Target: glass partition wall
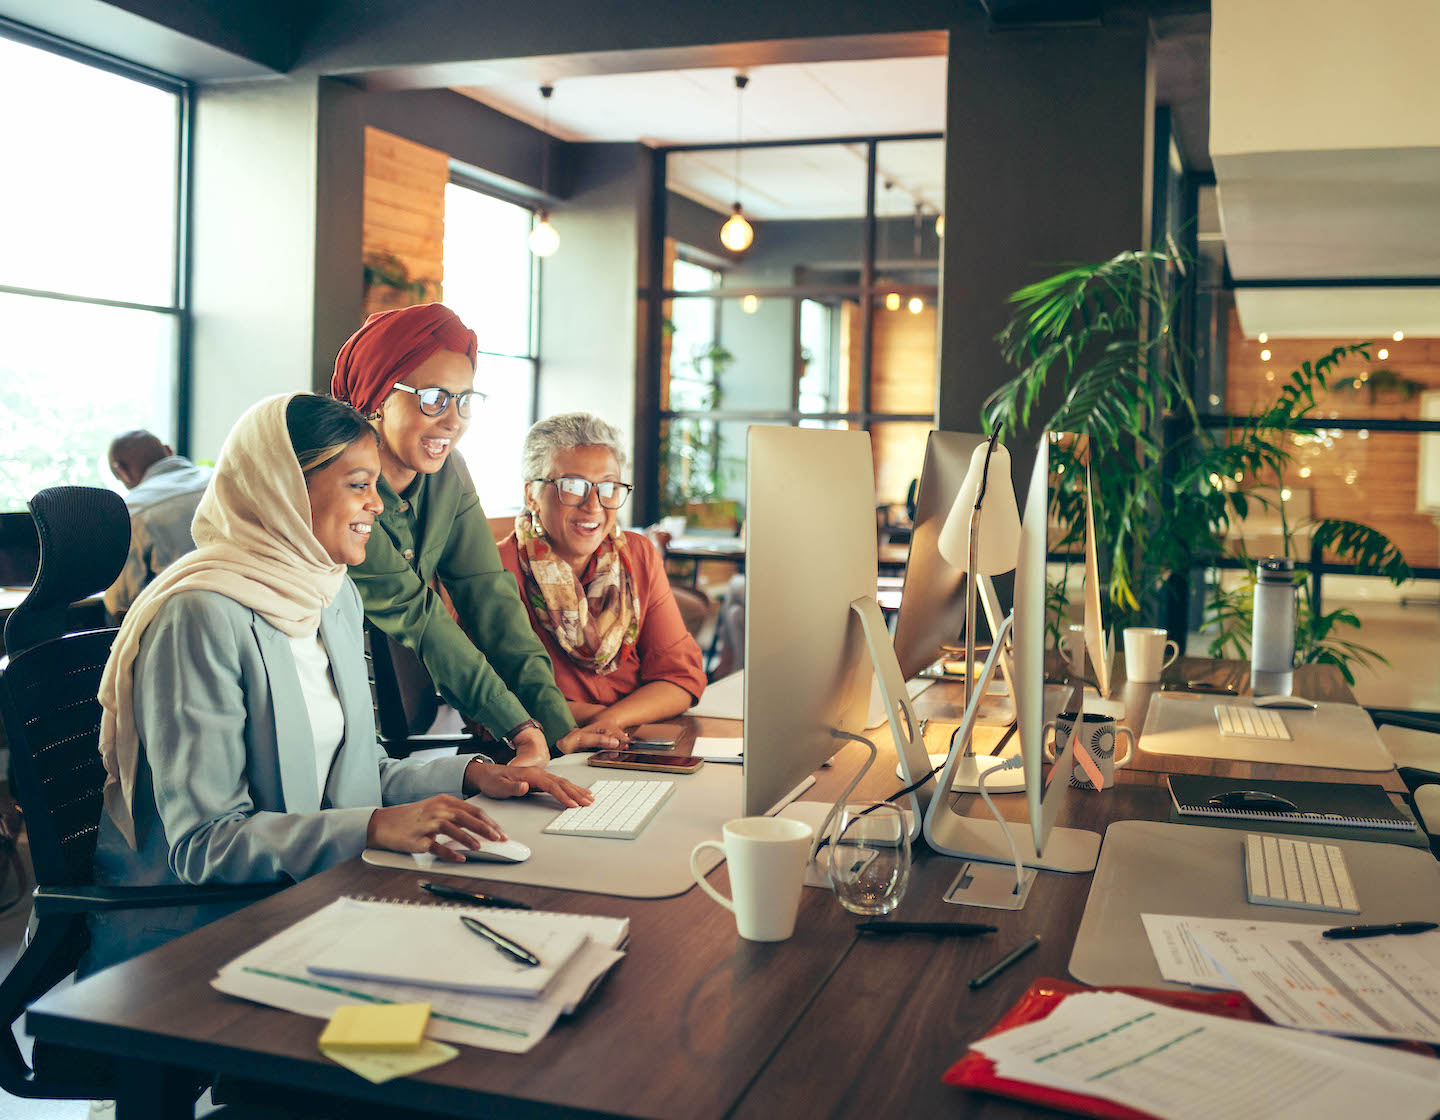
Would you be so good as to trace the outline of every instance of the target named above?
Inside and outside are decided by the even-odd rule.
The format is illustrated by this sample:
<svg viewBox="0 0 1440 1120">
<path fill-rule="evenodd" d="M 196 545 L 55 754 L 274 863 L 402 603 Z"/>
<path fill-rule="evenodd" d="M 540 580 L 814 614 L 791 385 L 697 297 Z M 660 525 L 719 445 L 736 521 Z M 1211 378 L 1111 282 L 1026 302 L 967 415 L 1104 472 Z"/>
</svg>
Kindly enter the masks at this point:
<svg viewBox="0 0 1440 1120">
<path fill-rule="evenodd" d="M 651 288 L 646 384 L 656 426 L 639 441 L 659 450 L 637 517 L 650 521 L 665 515 L 684 515 L 690 528 L 735 531 L 743 520 L 746 430 L 752 423 L 865 429 L 873 433 L 878 503 L 892 519 L 902 515 L 908 486 L 922 466 L 926 434 L 934 425 L 938 347 L 939 235 L 936 224 L 943 198 L 943 138 L 927 135 L 761 143 L 729 147 L 671 148 L 657 151 Z M 719 234 L 735 200 L 738 153 L 740 200 L 754 231 L 753 243 L 739 254 L 722 247 Z"/>
</svg>

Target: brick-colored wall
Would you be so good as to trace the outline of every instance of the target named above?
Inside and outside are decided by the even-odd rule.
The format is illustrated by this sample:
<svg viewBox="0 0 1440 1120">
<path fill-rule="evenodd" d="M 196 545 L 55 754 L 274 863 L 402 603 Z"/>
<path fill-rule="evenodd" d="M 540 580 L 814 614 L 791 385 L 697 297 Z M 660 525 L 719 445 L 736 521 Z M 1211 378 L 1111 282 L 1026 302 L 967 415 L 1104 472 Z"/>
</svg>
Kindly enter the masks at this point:
<svg viewBox="0 0 1440 1120">
<path fill-rule="evenodd" d="M 1387 534 L 1414 566 L 1436 566 L 1440 561 L 1440 530 L 1430 516 L 1417 511 L 1419 435 L 1410 433 L 1360 432 L 1333 429 L 1293 447 L 1295 457 L 1282 482 L 1292 490 L 1309 489 L 1314 517 L 1361 521 Z M 1363 339 L 1287 339 L 1271 337 L 1263 344 L 1243 336 L 1237 317 L 1232 310 L 1228 330 L 1225 410 L 1240 416 L 1266 406 L 1279 391 L 1290 372 L 1338 347 Z M 1374 342 L 1370 362 L 1356 356 L 1338 368 L 1332 382 L 1384 369 L 1430 389 L 1440 389 L 1440 338 L 1406 339 L 1397 342 L 1387 339 Z M 1391 390 L 1372 392 L 1366 388 L 1318 394 L 1315 418 L 1419 418 L 1419 398 Z M 1389 351 L 1387 359 L 1377 358 L 1381 348 Z M 1267 362 L 1259 355 L 1267 349 L 1272 353 Z"/>
</svg>

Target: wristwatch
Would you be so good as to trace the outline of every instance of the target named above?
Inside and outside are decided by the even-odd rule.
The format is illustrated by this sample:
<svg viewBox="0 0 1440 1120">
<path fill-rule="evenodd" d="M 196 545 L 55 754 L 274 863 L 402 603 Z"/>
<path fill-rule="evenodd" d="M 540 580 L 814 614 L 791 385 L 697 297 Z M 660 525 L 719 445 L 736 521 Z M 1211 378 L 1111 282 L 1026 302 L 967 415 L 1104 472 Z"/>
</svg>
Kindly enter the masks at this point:
<svg viewBox="0 0 1440 1120">
<path fill-rule="evenodd" d="M 543 727 L 535 718 L 529 718 L 516 726 L 503 736 L 502 740 L 509 749 L 516 750 L 513 739 L 526 729 L 534 728 L 543 732 Z"/>
</svg>

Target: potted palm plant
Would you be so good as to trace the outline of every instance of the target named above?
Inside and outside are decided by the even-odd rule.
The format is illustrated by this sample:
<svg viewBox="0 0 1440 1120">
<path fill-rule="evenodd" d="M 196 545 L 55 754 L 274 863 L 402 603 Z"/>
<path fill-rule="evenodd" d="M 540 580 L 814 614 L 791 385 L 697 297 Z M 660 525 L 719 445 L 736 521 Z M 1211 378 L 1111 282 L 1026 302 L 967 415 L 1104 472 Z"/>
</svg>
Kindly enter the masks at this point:
<svg viewBox="0 0 1440 1120">
<path fill-rule="evenodd" d="M 1370 358 L 1366 344 L 1339 347 L 1291 372 L 1271 404 L 1220 426 L 1206 423 L 1192 396 L 1193 355 L 1178 340 L 1175 274 L 1184 264 L 1175 254 L 1138 251 L 1066 270 L 1014 292 L 1015 314 L 998 337 L 1004 359 L 1018 371 L 984 405 L 985 424 L 1007 436 L 1039 427 L 1087 434 L 1101 567 L 1114 624 L 1157 623 L 1163 596 L 1185 582 L 1192 567 L 1237 566 L 1249 576 L 1230 586 L 1217 579 L 1207 588 L 1206 624 L 1213 629 L 1211 656 L 1248 654 L 1254 563 L 1229 529 L 1259 505 L 1274 505 L 1292 457 L 1292 437 L 1316 406 L 1316 392 L 1328 388 L 1337 366 L 1352 354 Z M 1296 647 L 1299 661 L 1333 663 L 1352 684 L 1354 665 L 1384 659 L 1352 639 L 1361 622 L 1349 609 L 1318 610 L 1302 572 L 1299 576 Z M 1312 545 L 1358 573 L 1380 575 L 1399 585 L 1411 576 L 1401 552 L 1382 532 L 1356 521 L 1325 518 L 1304 525 Z M 1083 543 L 1083 468 L 1067 462 L 1063 448 L 1057 456 L 1054 551 L 1076 554 Z M 1058 630 L 1069 592 L 1064 579 L 1051 586 L 1052 629 Z M 1284 553 L 1294 556 L 1297 526 L 1288 523 L 1282 501 L 1278 504 Z"/>
</svg>

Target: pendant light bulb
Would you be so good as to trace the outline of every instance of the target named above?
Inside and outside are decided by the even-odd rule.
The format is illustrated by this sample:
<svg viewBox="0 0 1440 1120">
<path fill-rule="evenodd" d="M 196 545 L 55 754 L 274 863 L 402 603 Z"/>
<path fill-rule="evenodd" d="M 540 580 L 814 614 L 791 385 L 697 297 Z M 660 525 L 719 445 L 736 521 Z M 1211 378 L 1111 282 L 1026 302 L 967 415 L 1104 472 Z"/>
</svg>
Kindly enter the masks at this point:
<svg viewBox="0 0 1440 1120">
<path fill-rule="evenodd" d="M 886 309 L 893 312 L 899 310 L 901 305 L 901 298 L 898 292 L 891 292 L 886 295 L 884 303 Z"/>
<path fill-rule="evenodd" d="M 731 216 L 721 227 L 720 238 L 722 245 L 733 253 L 742 253 L 753 243 L 754 230 L 742 214 L 740 199 L 740 173 L 742 126 L 742 96 L 749 80 L 747 75 L 738 72 L 734 78 L 736 93 L 736 136 L 734 181 L 735 199 Z"/>
<path fill-rule="evenodd" d="M 733 208 L 732 215 L 721 228 L 720 239 L 725 248 L 735 253 L 740 253 L 749 248 L 753 241 L 754 232 L 752 227 L 742 214 L 740 205 L 737 201 Z"/>
<path fill-rule="evenodd" d="M 935 233 L 938 238 L 944 238 L 944 214 L 942 213 L 936 215 L 935 226 Z"/>
<path fill-rule="evenodd" d="M 911 298 L 908 302 L 908 310 L 913 314 L 918 314 L 924 310 L 924 300 L 920 297 L 916 296 Z"/>
<path fill-rule="evenodd" d="M 527 241 L 530 252 L 539 258 L 546 258 L 557 252 L 560 242 L 559 235 L 549 221 L 548 209 L 541 209 L 538 215 L 538 220 L 530 232 Z M 544 107 L 544 121 L 543 128 L 547 144 L 550 138 L 549 129 L 549 118 L 550 100 L 554 91 L 553 84 L 545 84 L 540 87 L 540 93 Z M 548 179 L 549 153 L 542 148 L 542 195 L 548 196 Z"/>
<path fill-rule="evenodd" d="M 549 221 L 548 211 L 542 210 L 539 215 L 539 220 L 532 229 L 528 237 L 528 247 L 534 255 L 543 258 L 549 257 L 557 251 L 560 242 L 558 234 Z"/>
</svg>

